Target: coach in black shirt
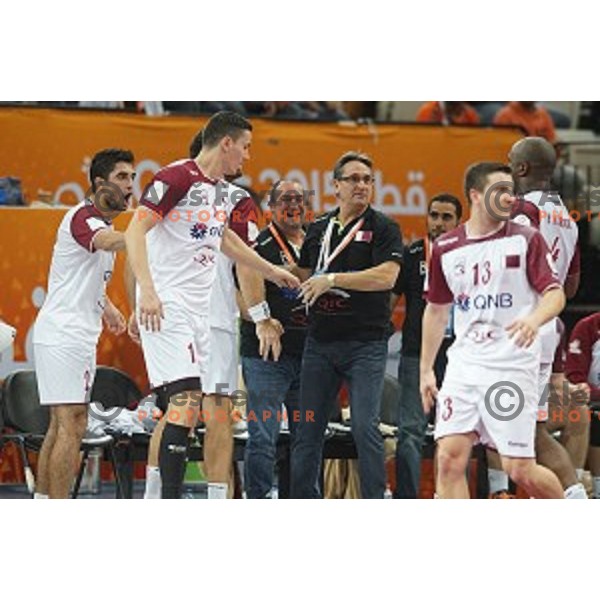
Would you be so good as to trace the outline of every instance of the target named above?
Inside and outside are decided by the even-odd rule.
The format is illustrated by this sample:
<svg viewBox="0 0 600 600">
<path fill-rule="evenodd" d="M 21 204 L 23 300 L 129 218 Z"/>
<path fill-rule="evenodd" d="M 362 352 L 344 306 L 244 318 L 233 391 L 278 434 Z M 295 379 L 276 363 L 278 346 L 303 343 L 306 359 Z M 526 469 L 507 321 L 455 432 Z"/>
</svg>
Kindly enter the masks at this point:
<svg viewBox="0 0 600 600">
<path fill-rule="evenodd" d="M 281 325 L 283 333 L 279 344 L 275 344 L 273 360 L 266 360 L 265 350 L 260 348 L 255 324 L 246 318 L 241 320 L 241 353 L 243 374 L 248 394 L 247 419 L 249 436 L 245 452 L 245 490 L 248 498 L 257 499 L 270 497 L 273 486 L 277 443 L 283 418 L 282 405 L 286 408 L 288 425 L 292 439 L 300 416 L 298 410 L 298 399 L 302 354 L 306 336 L 307 316 L 297 290 L 281 288 L 270 282 L 265 281 L 265 298 L 268 304 L 271 318 L 276 319 Z M 304 220 L 306 196 L 301 186 L 295 182 L 281 181 L 275 184 L 270 195 L 269 205 L 272 215 L 272 222 L 257 237 L 255 248 L 257 253 L 272 264 L 290 267 L 297 265 L 304 236 Z M 279 473 L 279 498 L 286 497 L 289 493 Z"/>
<path fill-rule="evenodd" d="M 404 258 L 403 269 L 393 289 L 391 304 L 393 309 L 400 295 L 404 294 L 406 302 L 405 320 L 402 330 L 402 344 L 398 375 L 402 390 L 398 410 L 398 440 L 396 452 L 396 488 L 394 497 L 401 499 L 418 498 L 420 483 L 422 448 L 427 426 L 427 419 L 423 410 L 419 388 L 419 366 L 421 347 L 422 317 L 425 307 L 423 295 L 424 282 L 432 243 L 440 235 L 458 226 L 462 215 L 462 209 L 459 199 L 449 194 L 441 194 L 432 198 L 429 204 L 427 219 L 427 238 L 416 241 L 404 249 Z M 453 341 L 452 321 L 450 322 L 436 360 L 434 369 L 440 386 L 446 366 L 446 352 Z"/>
<path fill-rule="evenodd" d="M 303 355 L 300 397 L 300 421 L 292 449 L 292 498 L 320 498 L 319 479 L 325 430 L 342 382 L 346 382 L 350 396 L 352 432 L 357 447 L 362 498 L 382 498 L 385 490 L 385 478 L 383 442 L 378 426 L 387 352 L 388 323 L 390 314 L 389 293 L 398 275 L 402 258 L 402 241 L 398 224 L 369 206 L 373 196 L 373 173 L 371 160 L 367 155 L 351 152 L 343 155 L 334 167 L 334 185 L 339 208 L 323 216 L 310 225 L 301 253 L 298 272 L 305 281 L 301 289 L 303 298 L 310 307 L 309 331 Z"/>
</svg>

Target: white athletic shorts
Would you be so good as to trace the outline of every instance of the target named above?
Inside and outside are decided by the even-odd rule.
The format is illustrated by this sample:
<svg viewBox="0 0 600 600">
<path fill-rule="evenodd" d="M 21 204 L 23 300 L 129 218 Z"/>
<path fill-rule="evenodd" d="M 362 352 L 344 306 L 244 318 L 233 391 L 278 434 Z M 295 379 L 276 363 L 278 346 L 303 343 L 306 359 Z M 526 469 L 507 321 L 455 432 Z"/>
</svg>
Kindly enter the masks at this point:
<svg viewBox="0 0 600 600">
<path fill-rule="evenodd" d="M 203 387 L 206 378 L 209 353 L 210 355 L 208 317 L 192 315 L 189 310 L 176 304 L 165 302 L 163 306 L 165 318 L 161 320 L 161 330 L 156 332 L 148 331 L 141 324 L 139 328 L 142 346 L 148 377 L 152 388 L 158 387 L 168 383 L 199 376 Z"/>
<path fill-rule="evenodd" d="M 34 344 L 34 360 L 40 403 L 42 405 L 81 404 L 89 403 L 96 370 L 96 346 L 77 346 Z"/>
<path fill-rule="evenodd" d="M 210 354 L 208 358 L 208 367 L 206 376 L 203 386 L 203 391 L 207 394 L 218 394 L 227 396 L 238 390 L 238 366 L 239 362 L 238 355 L 238 338 L 236 332 L 232 332 L 211 326 L 209 335 L 210 337 Z"/>
<path fill-rule="evenodd" d="M 538 399 L 537 390 L 537 380 L 533 377 L 517 377 L 513 374 L 509 385 L 514 387 L 486 385 L 469 385 L 446 378 L 438 395 L 436 409 L 435 440 L 451 435 L 475 432 L 482 444 L 497 449 L 500 454 L 507 457 L 524 458 L 533 458 L 535 454 L 534 446 Z"/>
<path fill-rule="evenodd" d="M 549 386 L 552 374 L 552 370 L 553 364 L 541 364 L 540 367 L 538 383 L 538 406 L 537 404 L 538 414 L 537 421 L 541 423 L 547 422 L 548 418 L 549 404 Z"/>
</svg>

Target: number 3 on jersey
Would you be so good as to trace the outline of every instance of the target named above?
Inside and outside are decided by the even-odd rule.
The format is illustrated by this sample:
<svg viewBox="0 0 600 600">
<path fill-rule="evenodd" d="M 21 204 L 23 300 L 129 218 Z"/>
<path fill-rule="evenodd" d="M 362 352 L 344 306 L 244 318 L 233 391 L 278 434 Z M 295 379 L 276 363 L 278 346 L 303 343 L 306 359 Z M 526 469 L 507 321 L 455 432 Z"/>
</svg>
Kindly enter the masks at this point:
<svg viewBox="0 0 600 600">
<path fill-rule="evenodd" d="M 452 403 L 452 399 L 450 398 L 445 398 L 443 402 L 443 409 L 441 415 L 442 420 L 444 421 L 448 421 L 451 417 L 453 413 Z"/>
</svg>

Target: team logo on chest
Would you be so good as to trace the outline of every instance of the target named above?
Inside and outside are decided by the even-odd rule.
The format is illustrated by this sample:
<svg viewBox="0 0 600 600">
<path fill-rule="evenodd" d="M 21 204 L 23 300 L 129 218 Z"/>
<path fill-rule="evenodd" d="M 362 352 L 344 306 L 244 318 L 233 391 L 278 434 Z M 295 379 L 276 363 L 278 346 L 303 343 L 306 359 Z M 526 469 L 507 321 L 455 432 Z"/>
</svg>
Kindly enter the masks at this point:
<svg viewBox="0 0 600 600">
<path fill-rule="evenodd" d="M 190 234 L 192 238 L 196 240 L 200 240 L 204 239 L 208 231 L 208 226 L 204 223 L 200 222 L 194 224 L 190 229 Z"/>
</svg>

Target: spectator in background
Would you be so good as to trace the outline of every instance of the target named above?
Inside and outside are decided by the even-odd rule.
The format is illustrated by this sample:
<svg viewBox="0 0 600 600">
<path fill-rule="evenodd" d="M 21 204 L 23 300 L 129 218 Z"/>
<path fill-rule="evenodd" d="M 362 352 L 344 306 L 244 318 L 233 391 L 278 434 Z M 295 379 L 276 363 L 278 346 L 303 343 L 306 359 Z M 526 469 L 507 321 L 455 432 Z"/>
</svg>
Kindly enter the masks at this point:
<svg viewBox="0 0 600 600">
<path fill-rule="evenodd" d="M 425 301 L 423 297 L 423 290 L 432 244 L 439 236 L 457 227 L 462 217 L 462 207 L 458 198 L 449 194 L 439 194 L 431 199 L 428 210 L 427 221 L 427 237 L 404 247 L 403 267 L 391 293 L 391 306 L 393 310 L 400 296 L 404 294 L 406 301 L 406 310 L 402 333 L 401 357 L 398 369 L 398 379 L 401 385 L 401 393 L 398 408 L 398 441 L 396 451 L 396 488 L 394 497 L 400 499 L 416 499 L 419 495 L 422 447 L 427 427 L 427 418 L 424 412 L 420 395 L 419 363 L 421 348 L 421 330 Z M 451 312 L 448 326 L 434 366 L 437 381 L 441 386 L 446 366 L 446 352 L 454 340 L 453 329 L 453 313 Z"/>
<path fill-rule="evenodd" d="M 244 117 L 249 114 L 245 107 L 243 102 L 239 101 L 161 101 L 163 109 L 166 113 L 181 114 L 211 114 L 223 111 L 228 111 L 237 113 Z"/>
<path fill-rule="evenodd" d="M 331 121 L 348 120 L 350 118 L 344 109 L 344 103 L 340 101 L 312 101 L 308 102 L 301 102 L 300 107 L 314 113 L 314 118 L 321 121 Z"/>
<path fill-rule="evenodd" d="M 467 102 L 445 101 L 433 101 L 425 103 L 418 111 L 416 118 L 416 122 L 427 123 L 438 123 L 446 125 L 470 125 L 479 124 L 480 120 L 476 111 Z"/>
<path fill-rule="evenodd" d="M 280 101 L 269 101 L 264 103 L 264 111 L 263 116 L 274 118 L 291 119 L 301 119 L 314 120 L 317 115 L 314 111 L 308 110 L 304 108 L 298 102 Z"/>
<path fill-rule="evenodd" d="M 78 101 L 78 108 L 89 108 L 103 110 L 101 109 L 120 110 L 124 109 L 124 101 Z"/>
<path fill-rule="evenodd" d="M 493 125 L 511 125 L 518 126 L 525 130 L 527 136 L 534 137 L 542 137 L 552 143 L 556 142 L 556 136 L 554 123 L 548 111 L 542 107 L 536 105 L 536 102 L 530 101 L 514 101 L 498 111 L 493 121 Z"/>
</svg>

